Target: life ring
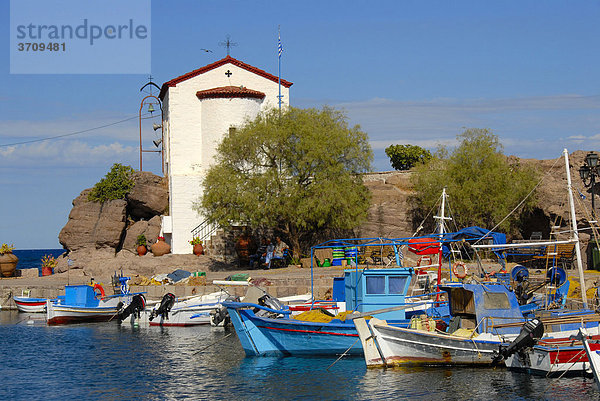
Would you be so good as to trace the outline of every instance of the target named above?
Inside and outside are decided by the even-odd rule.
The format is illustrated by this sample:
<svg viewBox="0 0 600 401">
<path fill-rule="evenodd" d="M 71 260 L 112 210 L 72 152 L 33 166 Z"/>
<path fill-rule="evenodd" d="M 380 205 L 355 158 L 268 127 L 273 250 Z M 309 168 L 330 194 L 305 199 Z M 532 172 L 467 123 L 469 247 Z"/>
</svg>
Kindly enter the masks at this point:
<svg viewBox="0 0 600 401">
<path fill-rule="evenodd" d="M 452 267 L 452 271 L 455 276 L 460 279 L 464 279 L 467 276 L 468 272 L 467 266 L 462 262 L 455 262 Z"/>
<path fill-rule="evenodd" d="M 93 286 L 94 291 L 96 294 L 96 298 L 98 298 L 98 295 L 100 295 L 100 299 L 103 299 L 105 296 L 105 292 L 103 287 L 102 286 L 102 285 L 95 283 Z M 99 294 L 98 293 L 99 291 Z"/>
</svg>

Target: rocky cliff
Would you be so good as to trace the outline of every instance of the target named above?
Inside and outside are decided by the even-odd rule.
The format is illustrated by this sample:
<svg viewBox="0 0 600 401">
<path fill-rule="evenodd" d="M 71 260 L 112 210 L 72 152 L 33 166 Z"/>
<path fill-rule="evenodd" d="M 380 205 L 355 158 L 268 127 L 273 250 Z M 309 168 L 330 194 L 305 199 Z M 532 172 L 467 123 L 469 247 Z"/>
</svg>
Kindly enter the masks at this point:
<svg viewBox="0 0 600 401">
<path fill-rule="evenodd" d="M 125 200 L 112 200 L 101 203 L 88 201 L 88 195 L 91 189 L 85 189 L 73 202 L 73 207 L 69 215 L 68 221 L 59 234 L 59 241 L 69 253 L 72 268 L 88 265 L 95 256 L 102 259 L 107 256 L 115 256 L 117 252 L 135 252 L 137 236 L 143 233 L 148 240 L 156 240 L 160 231 L 160 215 L 164 213 L 168 206 L 168 187 L 166 179 L 155 175 L 149 172 L 136 172 L 133 177 L 135 185 Z M 67 267 L 65 258 L 60 258 L 59 262 L 58 271 L 64 271 Z"/>
<path fill-rule="evenodd" d="M 137 172 L 134 178 L 136 184 L 125 200 L 115 200 L 97 204 L 86 199 L 90 189 L 85 190 L 73 202 L 73 207 L 67 223 L 60 233 L 59 240 L 65 249 L 70 250 L 71 267 L 95 265 L 100 270 L 101 263 L 92 262 L 109 256 L 134 254 L 138 234 L 144 234 L 148 240 L 155 240 L 160 232 L 160 216 L 168 207 L 168 195 L 166 178 L 162 178 L 148 172 Z M 413 220 L 413 210 L 408 198 L 414 191 L 410 180 L 411 172 L 392 171 L 394 172 L 373 173 L 364 175 L 364 182 L 372 194 L 372 201 L 368 213 L 368 221 L 358 230 L 361 237 L 405 237 L 413 234 L 419 222 Z M 537 207 L 523 224 L 522 238 L 529 238 L 532 232 L 542 232 L 543 238 L 549 238 L 552 230 L 563 232 L 560 236 L 565 237 L 570 224 L 566 185 L 566 172 L 563 159 L 547 160 L 534 160 L 520 159 L 510 156 L 510 160 L 538 169 L 541 179 L 538 188 Z M 570 155 L 573 187 L 587 198 L 575 196 L 578 226 L 587 226 L 590 219 L 591 201 L 590 193 L 585 191 L 580 179 L 575 173 L 582 164 L 587 152 L 577 151 Z M 59 270 L 66 270 L 66 261 L 60 261 Z M 585 231 L 581 238 L 585 243 L 590 237 Z"/>
</svg>

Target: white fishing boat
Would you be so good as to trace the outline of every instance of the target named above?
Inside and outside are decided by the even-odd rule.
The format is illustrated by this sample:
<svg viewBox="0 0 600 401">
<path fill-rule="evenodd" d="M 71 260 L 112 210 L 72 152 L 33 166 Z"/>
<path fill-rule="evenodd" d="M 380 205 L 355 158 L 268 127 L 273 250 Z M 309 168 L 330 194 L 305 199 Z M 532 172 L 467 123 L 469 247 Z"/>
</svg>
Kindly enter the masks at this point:
<svg viewBox="0 0 600 401">
<path fill-rule="evenodd" d="M 59 303 L 55 303 L 50 300 L 46 301 L 47 325 L 55 325 L 75 323 L 109 321 L 115 319 L 122 308 L 130 303 L 135 294 L 121 294 L 109 296 L 105 295 L 103 287 L 98 284 L 92 285 L 69 285 L 65 286 L 65 300 Z"/>
<path fill-rule="evenodd" d="M 549 377 L 553 377 L 566 375 L 573 376 L 592 375 L 592 366 L 583 342 L 573 336 L 562 337 L 560 338 L 547 338 L 541 339 L 533 346 L 516 352 L 507 358 L 505 363 L 508 369 L 518 371 Z M 590 352 L 595 352 L 600 350 L 599 335 L 594 335 L 589 338 L 588 345 Z"/>
<path fill-rule="evenodd" d="M 600 347 L 597 340 L 594 341 L 589 335 L 586 329 L 582 328 L 581 327 L 579 335 L 582 339 L 583 345 L 587 355 L 589 363 L 597 385 L 598 389 L 600 389 Z"/>
<path fill-rule="evenodd" d="M 13 300 L 19 312 L 32 313 L 42 313 L 46 311 L 46 306 L 47 298 L 35 298 L 28 295 L 23 295 L 21 296 L 13 296 Z"/>
<path fill-rule="evenodd" d="M 524 319 L 515 296 L 504 285 L 495 283 L 473 284 L 451 283 L 440 288 L 447 292 L 451 318 L 449 332 L 440 332 L 429 318 L 418 325 L 413 322 L 410 328 L 395 327 L 380 319 L 372 318 L 367 322 L 363 317 L 354 320 L 364 351 L 365 361 L 368 367 L 388 367 L 404 365 L 491 365 L 500 346 L 506 338 L 516 338 L 521 327 L 492 331 L 488 330 L 491 322 L 496 321 L 524 323 Z"/>
<path fill-rule="evenodd" d="M 140 310 L 132 310 L 130 314 L 126 308 L 119 316 L 119 320 L 122 324 L 126 324 L 148 326 L 161 326 L 165 327 L 174 326 L 191 326 L 211 324 L 214 313 L 221 306 L 221 302 L 228 298 L 229 294 L 222 292 L 217 292 L 209 294 L 185 298 L 178 300 L 174 294 L 170 293 L 165 294 L 161 301 L 149 302 Z"/>
</svg>

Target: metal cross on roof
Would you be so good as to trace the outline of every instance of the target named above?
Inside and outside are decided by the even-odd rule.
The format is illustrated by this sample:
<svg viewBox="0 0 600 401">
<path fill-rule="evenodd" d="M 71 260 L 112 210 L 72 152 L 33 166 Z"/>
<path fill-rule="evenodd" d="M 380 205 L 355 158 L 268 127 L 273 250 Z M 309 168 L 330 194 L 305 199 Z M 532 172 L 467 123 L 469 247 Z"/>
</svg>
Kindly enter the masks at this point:
<svg viewBox="0 0 600 401">
<path fill-rule="evenodd" d="M 222 46 L 226 47 L 227 51 L 227 56 L 231 55 L 230 54 L 230 48 L 238 45 L 236 44 L 238 43 L 230 41 L 230 34 L 226 35 L 226 40 L 222 42 L 219 43 L 220 46 Z"/>
<path fill-rule="evenodd" d="M 229 70 L 228 69 L 225 73 L 225 75 L 229 78 L 232 74 L 233 73 Z"/>
</svg>

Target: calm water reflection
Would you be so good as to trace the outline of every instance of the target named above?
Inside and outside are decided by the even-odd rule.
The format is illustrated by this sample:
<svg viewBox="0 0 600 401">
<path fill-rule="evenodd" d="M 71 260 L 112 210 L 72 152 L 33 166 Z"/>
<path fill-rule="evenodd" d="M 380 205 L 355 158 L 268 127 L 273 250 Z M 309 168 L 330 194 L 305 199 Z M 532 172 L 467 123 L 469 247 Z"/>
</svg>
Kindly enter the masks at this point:
<svg viewBox="0 0 600 401">
<path fill-rule="evenodd" d="M 30 319 L 29 315 L 0 311 L 0 371 L 2 379 L 0 399 L 140 399 L 271 400 L 294 399 L 319 400 L 428 399 L 457 400 L 511 400 L 516 399 L 581 400 L 598 399 L 600 395 L 592 379 L 578 378 L 548 379 L 513 373 L 500 369 L 439 369 L 429 368 L 366 370 L 362 358 L 345 358 L 326 370 L 336 358 L 246 358 L 235 334 L 226 338 L 227 333 L 223 329 L 206 327 L 188 328 L 143 328 L 121 327 L 112 323 L 53 327 L 47 327 L 41 316 Z M 207 345 L 217 341 L 211 348 L 201 350 Z"/>
</svg>

